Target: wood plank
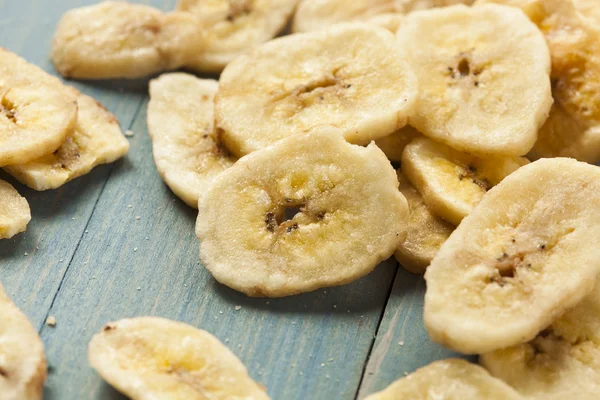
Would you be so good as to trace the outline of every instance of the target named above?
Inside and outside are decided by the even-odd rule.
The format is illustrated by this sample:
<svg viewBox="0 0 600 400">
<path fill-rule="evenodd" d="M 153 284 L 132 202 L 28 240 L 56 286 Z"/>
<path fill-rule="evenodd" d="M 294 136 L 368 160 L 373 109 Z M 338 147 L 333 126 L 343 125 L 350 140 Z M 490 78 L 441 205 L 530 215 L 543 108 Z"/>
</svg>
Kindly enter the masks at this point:
<svg viewBox="0 0 600 400">
<path fill-rule="evenodd" d="M 0 240 L 0 279 L 9 294 L 37 326 L 41 326 L 70 261 L 73 255 L 112 167 L 104 166 L 98 168 L 91 174 L 54 191 L 36 192 L 16 183 L 1 172 L 0 178 L 10 181 L 29 201 L 33 217 L 26 233 L 21 234 L 10 240 Z M 51 0 L 19 1 L 0 1 L 0 46 L 6 47 L 49 72 L 54 73 L 49 57 L 50 44 L 55 26 L 63 12 L 85 2 L 72 0 L 56 2 Z M 146 85 L 139 82 L 127 83 L 127 91 L 121 89 L 122 85 L 111 86 L 103 84 L 72 83 L 81 90 L 95 97 L 117 116 L 125 129 L 130 126 L 146 92 Z M 127 161 L 115 164 L 117 169 L 126 168 Z M 94 3 L 90 0 L 84 3 Z"/>
<path fill-rule="evenodd" d="M 399 267 L 397 275 L 377 335 L 360 387 L 358 398 L 361 399 L 372 393 L 382 390 L 396 380 L 413 371 L 434 361 L 447 358 L 454 357 L 469 359 L 474 362 L 476 359 L 463 356 L 446 349 L 430 340 L 424 326 L 423 319 L 423 304 L 425 289 L 425 282 L 422 276 L 412 274 Z"/>
<path fill-rule="evenodd" d="M 89 225 L 50 313 L 58 320 L 56 328 L 44 327 L 42 333 L 53 369 L 48 385 L 48 399 L 111 398 L 112 394 L 87 365 L 86 347 L 91 336 L 110 320 L 141 315 L 157 315 L 186 322 L 210 331 L 227 344 L 247 365 L 253 377 L 264 384 L 273 398 L 298 399 L 354 398 L 365 363 L 396 269 L 396 263 L 390 260 L 367 277 L 349 285 L 278 300 L 252 299 L 219 285 L 200 264 L 194 229 L 196 213 L 173 196 L 159 178 L 152 159 L 150 142 L 146 129 L 145 105 L 135 123 L 128 168 L 116 169 L 100 198 Z"/>
</svg>

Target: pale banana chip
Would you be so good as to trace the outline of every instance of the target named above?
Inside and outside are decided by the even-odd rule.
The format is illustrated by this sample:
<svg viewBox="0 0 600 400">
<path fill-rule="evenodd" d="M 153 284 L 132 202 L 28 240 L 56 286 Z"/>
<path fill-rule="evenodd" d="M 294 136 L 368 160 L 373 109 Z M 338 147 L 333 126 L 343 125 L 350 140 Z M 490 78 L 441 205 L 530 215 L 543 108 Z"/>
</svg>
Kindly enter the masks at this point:
<svg viewBox="0 0 600 400">
<path fill-rule="evenodd" d="M 239 359 L 215 337 L 209 333 L 186 324 L 156 317 L 139 317 L 108 323 L 89 343 L 88 358 L 91 365 L 106 381 L 133 400 L 154 400 L 158 399 L 181 400 L 265 400 L 270 399 L 262 388 L 249 377 L 246 369 Z"/>
<path fill-rule="evenodd" d="M 310 291 L 322 287 L 345 284 L 371 272 L 379 262 L 388 258 L 405 238 L 408 219 L 408 204 L 398 189 L 396 173 L 383 153 L 373 144 L 365 148 L 347 143 L 339 131 L 331 128 L 322 128 L 304 135 L 293 136 L 243 158 L 216 178 L 210 190 L 200 201 L 196 232 L 200 240 L 200 254 L 204 265 L 219 282 L 250 296 L 280 297 Z"/>
<path fill-rule="evenodd" d="M 65 77 L 87 79 L 125 78 L 144 77 L 164 70 L 180 68 L 204 49 L 204 35 L 199 19 L 189 13 L 175 12 L 164 14 L 160 10 L 144 5 L 107 1 L 97 4 L 74 9 L 67 12 L 60 21 L 53 41 L 51 58 L 57 71 Z"/>
<path fill-rule="evenodd" d="M 397 13 L 387 13 L 385 14 L 377 15 L 373 17 L 369 18 L 364 21 L 366 23 L 375 25 L 383 28 L 388 30 L 395 35 L 405 15 Z"/>
<path fill-rule="evenodd" d="M 462 222 L 442 247 L 425 273 L 427 284 L 424 312 L 425 325 L 433 340 L 462 353 L 484 353 L 528 342 L 564 312 L 575 305 L 591 292 L 600 271 L 600 250 L 595 239 L 600 237 L 600 167 L 569 159 L 555 158 L 540 160 L 520 168 L 487 193 L 471 213 Z"/>
<path fill-rule="evenodd" d="M 576 10 L 571 0 L 494 0 L 493 2 L 520 7 L 538 26 L 545 36 L 552 59 L 552 91 L 555 102 L 549 117 L 538 133 L 538 139 L 529 156 L 532 160 L 544 157 L 570 157 L 593 164 L 600 161 L 600 99 L 598 95 L 600 91 L 600 29 L 595 21 L 583 18 Z"/>
<path fill-rule="evenodd" d="M 202 26 L 206 33 L 206 47 L 188 62 L 186 66 L 190 68 L 205 72 L 219 72 L 237 56 L 273 38 L 285 27 L 299 0 L 178 0 L 177 10 L 190 12 L 199 18 Z"/>
<path fill-rule="evenodd" d="M 72 131 L 77 117 L 77 106 L 66 90 L 58 84 L 58 80 L 6 49 L 0 47 L 0 166 L 27 162 L 56 150 Z"/>
<path fill-rule="evenodd" d="M 44 353 L 44 346 L 36 330 L 27 318 L 8 297 L 0 284 L 0 397 L 4 400 L 41 400 L 43 387 L 46 377 L 46 361 Z"/>
<path fill-rule="evenodd" d="M 411 13 L 403 21 L 397 33 L 401 53 L 406 55 L 418 78 L 420 94 L 415 113 L 410 119 L 410 123 L 423 134 L 459 150 L 471 153 L 518 156 L 526 154 L 534 145 L 538 130 L 548 116 L 552 102 L 550 82 L 550 57 L 543 35 L 523 13 L 511 7 L 488 5 L 469 7 L 458 5 L 449 7 Z"/>
<path fill-rule="evenodd" d="M 480 201 L 486 192 L 499 183 L 507 176 L 529 162 L 525 157 L 497 156 L 478 157 L 455 150 L 450 147 L 425 137 L 415 139 L 405 147 L 402 159 L 402 167 L 405 174 L 421 194 L 425 202 L 433 213 L 456 225 L 460 223 L 464 217 L 468 215 Z"/>
<path fill-rule="evenodd" d="M 88 173 L 95 167 L 101 164 L 111 163 L 127 154 L 130 145 L 122 133 L 117 119 L 94 99 L 81 93 L 75 89 L 68 87 L 68 91 L 77 102 L 78 110 L 78 118 L 73 132 L 57 150 L 49 154 L 24 164 L 7 166 L 3 169 L 22 183 L 36 190 L 40 191 L 57 188 L 74 179 Z"/>
<path fill-rule="evenodd" d="M 293 35 L 273 40 L 236 59 L 226 67 L 221 76 L 215 107 L 217 125 L 222 131 L 222 138 L 227 148 L 235 154 L 241 156 L 262 148 L 288 136 L 302 134 L 317 126 L 328 125 L 334 126 L 342 131 L 346 139 L 353 143 L 363 144 L 388 135 L 405 126 L 409 115 L 414 108 L 417 94 L 416 78 L 398 51 L 393 35 L 382 28 L 363 24 L 341 24 L 320 32 Z"/>
<path fill-rule="evenodd" d="M 0 239 L 5 239 L 10 238 L 19 233 L 25 231 L 27 225 L 31 219 L 31 215 L 29 205 L 26 199 L 17 192 L 12 185 L 0 179 Z"/>
<path fill-rule="evenodd" d="M 338 23 L 356 21 L 370 21 L 375 17 L 387 15 L 387 22 L 394 21 L 391 26 L 395 25 L 398 20 L 397 15 L 406 14 L 413 11 L 459 4 L 471 4 L 475 0 L 354 0 L 350 1 L 344 0 L 304 0 L 300 4 L 294 17 L 292 28 L 293 32 L 305 32 L 319 30 Z M 385 28 L 389 27 L 388 23 L 384 23 Z"/>
<path fill-rule="evenodd" d="M 508 383 L 529 399 L 558 400 L 570 399 L 585 400 L 596 400 L 600 391 L 600 285 L 597 284 L 593 292 L 574 308 L 568 311 L 541 334 L 529 343 L 489 353 L 480 357 L 480 362 L 495 376 Z"/>
<path fill-rule="evenodd" d="M 417 274 L 423 274 L 425 270 L 439 250 L 441 246 L 448 238 L 455 228 L 455 227 L 446 221 L 432 214 L 419 193 L 399 169 L 397 172 L 400 192 L 404 195 L 408 202 L 410 212 L 406 239 L 397 249 L 394 254 L 396 259 L 402 267 L 411 272 Z"/>
<path fill-rule="evenodd" d="M 481 367 L 460 359 L 449 359 L 435 362 L 393 383 L 381 392 L 368 396 L 363 400 L 479 400 L 524 400 L 516 391 L 502 381 L 491 376 Z"/>
<path fill-rule="evenodd" d="M 591 19 L 593 23 L 597 25 L 600 24 L 600 2 L 597 0 L 572 0 L 577 10 L 585 17 Z"/>
<path fill-rule="evenodd" d="M 214 98 L 218 89 L 218 81 L 199 79 L 192 75 L 181 73 L 164 74 L 150 82 L 150 101 L 148 107 L 148 128 L 152 140 L 155 162 L 160 175 L 174 193 L 192 207 L 197 208 L 199 196 L 205 193 L 216 176 L 233 164 L 235 160 L 220 143 L 214 124 Z"/>
<path fill-rule="evenodd" d="M 405 147 L 415 138 L 422 136 L 417 130 L 408 125 L 391 134 L 375 141 L 376 145 L 384 152 L 390 161 L 397 162 L 401 162 L 403 152 Z"/>
</svg>

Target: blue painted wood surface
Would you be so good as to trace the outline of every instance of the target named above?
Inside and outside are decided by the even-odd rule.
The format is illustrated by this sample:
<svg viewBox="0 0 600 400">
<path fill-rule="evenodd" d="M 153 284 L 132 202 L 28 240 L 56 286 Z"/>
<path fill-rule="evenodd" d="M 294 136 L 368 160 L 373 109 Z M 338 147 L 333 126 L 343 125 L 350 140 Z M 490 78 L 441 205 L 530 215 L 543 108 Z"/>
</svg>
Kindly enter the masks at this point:
<svg viewBox="0 0 600 400">
<path fill-rule="evenodd" d="M 33 218 L 26 233 L 0 243 L 0 279 L 9 294 L 39 329 L 46 347 L 50 370 L 44 398 L 66 400 L 123 398 L 105 384 L 87 364 L 86 353 L 88 340 L 107 321 L 139 315 L 157 315 L 186 322 L 214 333 L 241 358 L 255 379 L 265 385 L 273 399 L 352 399 L 382 388 L 406 372 L 449 353 L 430 343 L 421 323 L 423 280 L 400 270 L 393 259 L 384 263 L 368 276 L 352 284 L 284 299 L 249 299 L 216 283 L 199 262 L 197 241 L 194 235 L 195 212 L 173 196 L 161 181 L 154 167 L 146 124 L 147 80 L 111 82 L 70 82 L 82 91 L 95 97 L 118 117 L 124 130 L 131 129 L 135 134 L 128 157 L 110 166 L 104 166 L 58 190 L 40 193 L 15 185 L 31 204 Z M 0 0 L 0 44 L 53 73 L 48 57 L 52 35 L 60 17 L 67 9 L 95 3 L 91 0 L 38 0 L 28 1 Z M 173 7 L 175 1 L 144 1 L 166 10 Z M 57 319 L 55 328 L 43 324 L 49 314 Z M 15 182 L 0 172 L 0 178 Z"/>
</svg>

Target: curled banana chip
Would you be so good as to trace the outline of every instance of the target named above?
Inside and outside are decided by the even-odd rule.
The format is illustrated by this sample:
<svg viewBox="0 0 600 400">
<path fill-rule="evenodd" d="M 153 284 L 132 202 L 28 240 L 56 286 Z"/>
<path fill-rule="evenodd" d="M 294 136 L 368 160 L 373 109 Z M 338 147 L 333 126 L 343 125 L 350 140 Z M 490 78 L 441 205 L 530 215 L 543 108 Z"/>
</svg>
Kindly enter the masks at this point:
<svg viewBox="0 0 600 400">
<path fill-rule="evenodd" d="M 205 72 L 220 72 L 231 61 L 240 54 L 273 38 L 285 27 L 299 0 L 179 0 L 177 10 L 189 12 L 198 17 L 206 34 L 206 47 L 189 60 L 186 66 L 190 68 Z"/>
<path fill-rule="evenodd" d="M 214 125 L 214 98 L 218 89 L 217 81 L 199 79 L 192 75 L 181 73 L 164 74 L 150 82 L 150 101 L 148 107 L 148 128 L 152 140 L 154 157 L 157 168 L 163 179 L 178 197 L 192 207 L 197 208 L 199 197 L 206 192 L 216 176 L 236 161 L 219 142 Z"/>
<path fill-rule="evenodd" d="M 424 318 L 427 331 L 433 340 L 461 353 L 480 354 L 528 342 L 564 312 L 575 305 L 591 292 L 600 271 L 600 249 L 594 239 L 600 237 L 600 167 L 569 159 L 554 158 L 539 160 L 523 167 L 507 177 L 484 196 L 482 200 L 462 222 L 442 247 L 426 271 L 427 290 L 425 297 Z"/>
<path fill-rule="evenodd" d="M 397 16 L 413 11 L 438 7 L 443 7 L 458 4 L 470 4 L 475 0 L 355 0 L 351 1 L 341 0 L 304 0 L 300 4 L 294 17 L 292 28 L 293 32 L 308 32 L 326 28 L 337 23 L 355 21 L 370 21 L 374 18 L 385 15 L 386 21 L 383 25 L 387 27 L 391 21 L 393 27 L 399 20 Z M 377 19 L 376 22 L 383 22 L 385 19 Z"/>
<path fill-rule="evenodd" d="M 525 157 L 479 157 L 463 153 L 425 137 L 415 139 L 405 147 L 402 159 L 403 171 L 422 196 L 425 202 L 433 213 L 456 225 L 462 221 L 480 201 L 485 193 L 507 176 L 529 162 Z"/>
<path fill-rule="evenodd" d="M 58 80 L 6 49 L 0 48 L 0 166 L 23 163 L 27 162 L 56 150 L 72 131 L 77 117 L 77 105 L 65 89 L 58 84 Z"/>
<path fill-rule="evenodd" d="M 523 13 L 510 7 L 489 4 L 470 7 L 460 5 L 412 13 L 406 16 L 397 32 L 401 52 L 406 55 L 418 78 L 420 94 L 415 114 L 409 121 L 420 133 L 467 153 L 518 156 L 525 155 L 535 143 L 538 130 L 547 118 L 552 102 L 550 82 L 550 57 L 543 35 Z"/>
<path fill-rule="evenodd" d="M 384 152 L 390 161 L 397 162 L 401 162 L 403 152 L 406 146 L 415 138 L 422 136 L 417 130 L 408 125 L 391 134 L 375 141 L 376 145 Z"/>
<path fill-rule="evenodd" d="M 164 14 L 159 10 L 145 5 L 107 1 L 98 4 L 74 9 L 66 13 L 60 21 L 53 41 L 51 58 L 57 71 L 65 77 L 85 79 L 127 78 L 147 76 L 165 70 L 179 68 L 202 51 L 204 44 L 204 37 L 200 22 L 195 16 L 189 13 L 176 12 Z"/>
<path fill-rule="evenodd" d="M 395 257 L 402 267 L 411 272 L 417 274 L 423 274 L 425 270 L 439 250 L 441 246 L 448 238 L 453 231 L 455 227 L 444 220 L 432 214 L 419 193 L 404 175 L 401 170 L 397 171 L 400 192 L 404 195 L 408 202 L 410 212 L 406 239 L 397 249 L 394 253 Z"/>
<path fill-rule="evenodd" d="M 493 399 L 512 400 L 524 400 L 521 396 L 513 389 L 502 381 L 491 376 L 481 367 L 460 359 L 449 359 L 435 362 L 393 383 L 387 388 L 381 392 L 370 395 L 364 400 L 439 399 L 454 399 L 487 400 Z"/>
<path fill-rule="evenodd" d="M 345 284 L 371 272 L 378 263 L 388 258 L 405 238 L 408 219 L 408 204 L 398 189 L 396 173 L 383 153 L 373 144 L 365 148 L 347 143 L 336 129 L 322 128 L 304 135 L 293 136 L 245 157 L 217 177 L 208 193 L 200 199 L 196 232 L 200 240 L 200 254 L 204 265 L 219 282 L 250 296 L 280 297 L 310 291 L 322 287 Z"/>
<path fill-rule="evenodd" d="M 600 161 L 600 100 L 598 96 L 600 88 L 600 30 L 593 20 L 586 20 L 576 10 L 571 0 L 511 0 L 509 4 L 521 7 L 538 26 L 545 36 L 552 58 L 552 69 L 553 95 L 555 103 L 548 119 L 539 132 L 537 141 L 530 154 L 530 158 L 535 159 L 543 157 L 570 157 L 593 164 Z"/>
<path fill-rule="evenodd" d="M 0 239 L 5 239 L 10 238 L 19 233 L 25 231 L 27 225 L 31 219 L 31 215 L 29 205 L 26 199 L 17 192 L 12 185 L 0 179 Z"/>
<path fill-rule="evenodd" d="M 342 131 L 346 139 L 353 143 L 364 144 L 390 134 L 406 125 L 408 116 L 414 108 L 417 92 L 416 81 L 413 73 L 398 51 L 393 35 L 381 28 L 364 24 L 341 24 L 321 32 L 293 35 L 273 40 L 236 59 L 227 66 L 221 75 L 215 107 L 217 125 L 222 131 L 222 138 L 227 148 L 239 157 L 260 149 L 288 136 L 302 134 L 317 126 L 328 125 L 334 126 Z"/>
<path fill-rule="evenodd" d="M 46 377 L 46 361 L 44 351 L 44 346 L 36 330 L 27 318 L 8 297 L 0 284 L 0 397 L 4 400 L 41 400 L 43 388 Z M 0 187 L 0 198 L 3 193 Z"/>
<path fill-rule="evenodd" d="M 237 357 L 215 337 L 207 332 L 183 323 L 155 317 L 140 317 L 108 323 L 89 343 L 88 358 L 91 365 L 104 379 L 122 393 L 135 400 L 169 399 L 202 400 L 206 399 L 225 400 L 233 399 L 268 400 L 269 398 L 262 388 L 249 377 L 246 369 Z"/>
<path fill-rule="evenodd" d="M 57 150 L 49 154 L 24 164 L 7 166 L 3 169 L 22 183 L 36 190 L 40 191 L 57 188 L 74 179 L 88 173 L 95 167 L 101 164 L 111 163 L 122 157 L 128 152 L 129 144 L 122 133 L 117 119 L 94 99 L 81 93 L 75 89 L 67 87 L 68 91 L 77 102 L 78 110 L 78 118 L 73 132 Z"/>
<path fill-rule="evenodd" d="M 593 292 L 579 303 L 576 307 L 567 312 L 533 340 L 526 344 L 481 355 L 480 361 L 493 375 L 508 383 L 529 399 L 560 400 L 571 398 L 595 400 L 600 392 L 600 285 L 597 284 Z"/>
</svg>

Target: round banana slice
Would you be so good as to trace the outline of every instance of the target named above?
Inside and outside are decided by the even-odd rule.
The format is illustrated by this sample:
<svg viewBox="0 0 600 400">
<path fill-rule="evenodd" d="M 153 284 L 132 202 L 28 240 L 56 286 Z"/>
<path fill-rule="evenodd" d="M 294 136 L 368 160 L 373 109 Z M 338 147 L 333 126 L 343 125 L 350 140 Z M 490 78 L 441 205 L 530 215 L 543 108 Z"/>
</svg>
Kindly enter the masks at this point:
<svg viewBox="0 0 600 400">
<path fill-rule="evenodd" d="M 192 75 L 181 73 L 164 74 L 150 82 L 150 101 L 148 105 L 148 127 L 153 147 L 155 162 L 160 175 L 175 194 L 192 207 L 197 208 L 199 196 L 206 192 L 216 176 L 236 162 L 221 144 L 214 126 L 214 98 L 218 89 L 218 81 L 199 79 Z"/>
<path fill-rule="evenodd" d="M 463 153 L 425 137 L 421 137 L 413 140 L 404 150 L 402 158 L 402 167 L 405 174 L 421 194 L 428 207 L 437 215 L 456 225 L 460 223 L 464 217 L 468 215 L 480 201 L 485 193 L 507 176 L 529 162 L 525 157 L 479 157 Z"/>
<path fill-rule="evenodd" d="M 107 1 L 98 4 L 74 9 L 67 12 L 60 21 L 53 41 L 51 58 L 57 71 L 65 77 L 85 79 L 130 78 L 147 76 L 164 70 L 179 68 L 204 49 L 204 37 L 200 22 L 193 14 L 176 12 L 164 14 L 159 10 L 145 5 Z"/>
<path fill-rule="evenodd" d="M 523 13 L 511 7 L 488 4 L 472 7 L 461 5 L 412 13 L 405 18 L 397 33 L 401 52 L 406 55 L 418 78 L 420 93 L 415 114 L 409 122 L 423 134 L 459 150 L 471 153 L 518 156 L 527 154 L 534 144 L 538 130 L 547 118 L 552 102 L 550 82 L 550 56 L 543 35 Z"/>
<path fill-rule="evenodd" d="M 371 272 L 378 263 L 388 258 L 405 238 L 408 219 L 408 204 L 398 189 L 396 173 L 383 153 L 373 143 L 365 148 L 347 143 L 336 129 L 321 128 L 304 135 L 294 136 L 243 158 L 216 178 L 212 187 L 200 200 L 196 232 L 201 242 L 200 253 L 203 263 L 218 281 L 250 296 L 280 297 L 310 291 L 322 287 L 345 284 Z"/>
<path fill-rule="evenodd" d="M 600 251 L 596 238 L 600 237 L 600 168 L 570 159 L 555 158 L 540 160 L 523 167 L 507 177 L 497 186 L 493 188 L 463 221 L 442 247 L 425 273 L 427 284 L 424 312 L 425 325 L 432 339 L 454 350 L 469 354 L 480 354 L 524 343 L 532 339 L 566 310 L 573 307 L 593 289 L 596 278 L 600 272 Z"/>
<path fill-rule="evenodd" d="M 418 192 L 399 169 L 397 172 L 400 192 L 404 195 L 408 202 L 410 212 L 406 239 L 397 249 L 394 253 L 395 257 L 402 267 L 411 272 L 417 274 L 423 274 L 425 270 L 439 250 L 441 246 L 448 238 L 455 228 L 454 226 L 431 213 Z"/>
<path fill-rule="evenodd" d="M 44 346 L 36 330 L 25 316 L 8 297 L 0 284 L 0 335 L 0 397 L 4 400 L 41 400 L 43 388 L 46 377 L 47 366 L 44 351 Z"/>
<path fill-rule="evenodd" d="M 411 70 L 398 51 L 393 35 L 384 29 L 366 24 L 342 24 L 321 32 L 293 35 L 273 40 L 236 59 L 225 68 L 220 79 L 215 108 L 217 125 L 222 131 L 222 138 L 228 149 L 240 157 L 289 136 L 304 133 L 317 126 L 330 125 L 340 129 L 348 141 L 362 145 L 390 134 L 406 125 L 407 119 L 414 108 L 417 94 L 416 80 Z"/>
<path fill-rule="evenodd" d="M 179 0 L 177 10 L 189 12 L 198 17 L 206 34 L 206 45 L 202 52 L 198 53 L 187 62 L 187 67 L 204 72 L 221 72 L 224 67 L 240 54 L 273 38 L 286 26 L 299 0 Z"/>
<path fill-rule="evenodd" d="M 574 308 L 566 313 L 532 341 L 528 343 L 482 355 L 479 360 L 491 373 L 509 384 L 529 399 L 558 400 L 571 399 L 597 399 L 600 388 L 600 285 L 597 284 L 593 292 Z"/>
<path fill-rule="evenodd" d="M 72 131 L 77 117 L 77 106 L 66 90 L 57 85 L 56 79 L 8 50 L 0 48 L 0 166 L 27 162 L 56 150 Z"/>
<path fill-rule="evenodd" d="M 13 186 L 0 179 L 0 239 L 7 239 L 12 237 L 17 234 L 25 231 L 27 225 L 31 219 L 31 213 L 27 200 L 19 194 Z"/>
<path fill-rule="evenodd" d="M 343 0 L 304 0 L 300 4 L 294 17 L 292 28 L 293 32 L 308 32 L 322 29 L 341 22 L 360 21 L 369 20 L 374 17 L 386 14 L 405 14 L 413 11 L 427 9 L 437 7 L 443 7 L 458 4 L 471 4 L 475 0 L 355 0 L 351 1 Z"/>
<path fill-rule="evenodd" d="M 482 400 L 496 399 L 511 400 L 519 400 L 523 399 L 516 391 L 502 381 L 491 376 L 486 370 L 479 366 L 460 359 L 448 359 L 432 363 L 393 383 L 381 392 L 368 396 L 364 400 L 438 399 L 459 399 Z"/>
<path fill-rule="evenodd" d="M 78 111 L 78 118 L 73 132 L 57 150 L 49 154 L 24 164 L 7 166 L 3 169 L 22 183 L 36 190 L 40 191 L 57 188 L 74 179 L 88 173 L 95 167 L 101 164 L 111 163 L 127 154 L 129 147 L 129 143 L 123 135 L 116 117 L 105 109 L 101 104 L 94 99 L 81 93 L 73 88 L 65 87 L 77 101 Z"/>
<path fill-rule="evenodd" d="M 376 145 L 384 152 L 390 161 L 397 162 L 401 162 L 403 152 L 405 147 L 415 138 L 422 136 L 417 130 L 408 125 L 391 134 L 375 141 Z"/>
<path fill-rule="evenodd" d="M 88 358 L 91 365 L 104 379 L 119 391 L 134 400 L 174 399 L 197 400 L 213 399 L 218 400 L 240 399 L 257 400 L 265 400 L 269 398 L 262 388 L 249 377 L 246 369 L 239 359 L 215 337 L 207 332 L 182 323 L 156 317 L 139 317 L 108 323 L 89 343 Z"/>
</svg>

